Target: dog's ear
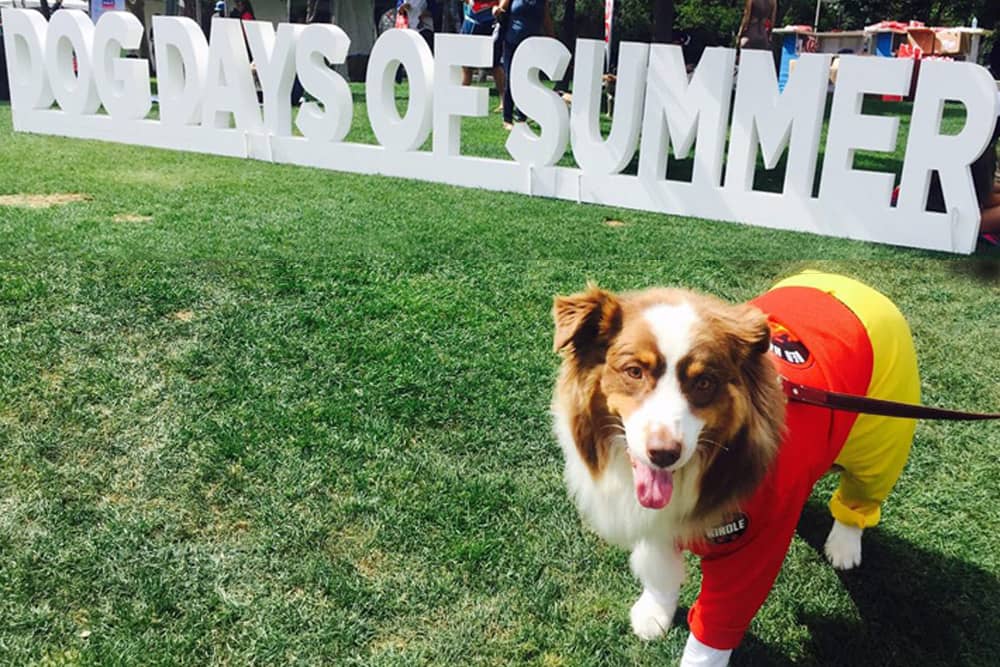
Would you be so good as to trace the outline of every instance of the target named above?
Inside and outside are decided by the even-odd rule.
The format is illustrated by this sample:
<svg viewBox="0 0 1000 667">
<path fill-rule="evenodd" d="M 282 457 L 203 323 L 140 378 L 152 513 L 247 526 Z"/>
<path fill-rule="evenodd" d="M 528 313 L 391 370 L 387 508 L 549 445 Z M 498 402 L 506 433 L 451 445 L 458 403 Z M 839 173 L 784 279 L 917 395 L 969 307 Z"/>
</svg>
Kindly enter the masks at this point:
<svg viewBox="0 0 1000 667">
<path fill-rule="evenodd" d="M 600 289 L 593 284 L 589 284 L 587 290 L 568 296 L 558 296 L 554 299 L 552 314 L 555 323 L 554 350 L 558 352 L 572 345 L 574 350 L 578 355 L 587 350 L 606 343 L 621 326 L 621 307 L 616 297 L 611 293 Z"/>
<path fill-rule="evenodd" d="M 749 304 L 740 304 L 731 307 L 727 315 L 725 324 L 728 336 L 733 343 L 737 363 L 741 363 L 751 358 L 768 352 L 770 348 L 770 330 L 768 323 L 767 316 L 758 308 Z"/>
</svg>

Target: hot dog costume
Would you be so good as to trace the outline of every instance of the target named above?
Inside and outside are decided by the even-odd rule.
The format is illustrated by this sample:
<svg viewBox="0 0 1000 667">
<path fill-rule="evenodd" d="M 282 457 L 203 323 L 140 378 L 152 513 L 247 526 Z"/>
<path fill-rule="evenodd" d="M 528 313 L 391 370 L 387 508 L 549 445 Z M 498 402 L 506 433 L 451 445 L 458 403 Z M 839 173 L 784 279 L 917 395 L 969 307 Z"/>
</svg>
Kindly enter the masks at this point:
<svg viewBox="0 0 1000 667">
<path fill-rule="evenodd" d="M 878 524 L 881 504 L 899 476 L 906 461 L 916 424 L 913 420 L 854 414 L 789 402 L 787 409 L 787 431 L 769 475 L 746 503 L 722 525 L 710 531 L 705 543 L 690 545 L 691 550 L 701 556 L 703 579 L 701 591 L 688 616 L 690 631 L 702 644 L 719 649 L 735 648 L 770 591 L 784 559 L 802 509 L 816 481 L 835 464 L 843 468 L 840 484 L 829 503 L 831 513 L 841 523 L 864 528 Z M 874 289 L 846 277 L 807 271 L 783 281 L 751 303 L 767 313 L 772 337 L 772 354 L 779 374 L 794 382 L 842 392 L 917 404 L 920 396 L 916 357 L 908 325 L 893 303 Z"/>
</svg>

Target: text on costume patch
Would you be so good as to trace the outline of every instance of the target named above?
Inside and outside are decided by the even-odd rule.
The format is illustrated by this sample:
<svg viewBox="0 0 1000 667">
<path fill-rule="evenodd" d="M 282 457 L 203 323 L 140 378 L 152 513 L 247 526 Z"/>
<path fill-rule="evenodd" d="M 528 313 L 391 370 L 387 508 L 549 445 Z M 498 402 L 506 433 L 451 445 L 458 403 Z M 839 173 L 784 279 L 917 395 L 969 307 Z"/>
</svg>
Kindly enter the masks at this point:
<svg viewBox="0 0 1000 667">
<path fill-rule="evenodd" d="M 345 64 L 351 39 L 339 26 L 212 19 L 210 40 L 189 17 L 153 16 L 157 94 L 155 114 L 148 61 L 132 56 L 144 37 L 143 25 L 129 12 L 104 12 L 95 25 L 83 11 L 57 10 L 48 22 L 35 10 L 2 8 L 14 130 L 255 159 L 350 172 L 390 176 L 711 219 L 945 251 L 973 252 L 980 221 L 969 165 L 984 151 L 996 123 L 998 102 L 993 77 L 982 67 L 968 62 L 921 61 L 910 118 L 897 205 L 891 203 L 896 175 L 853 168 L 856 151 L 896 152 L 899 118 L 863 114 L 862 101 L 869 95 L 908 95 L 914 78 L 914 60 L 841 55 L 824 144 L 822 135 L 833 55 L 804 53 L 781 91 L 770 51 L 743 51 L 736 76 L 734 49 L 707 48 L 689 77 L 680 46 L 631 42 L 620 44 L 613 122 L 606 137 L 602 131 L 602 79 L 606 49 L 602 40 L 577 40 L 574 53 L 556 39 L 535 36 L 521 43 L 511 64 L 510 84 L 514 102 L 540 129 L 519 122 L 504 141 L 512 161 L 461 155 L 461 118 L 489 115 L 488 89 L 461 85 L 462 67 L 491 67 L 494 47 L 489 36 L 438 34 L 434 54 L 415 30 L 388 30 L 379 37 L 370 54 L 365 81 L 365 114 L 378 145 L 347 143 L 355 109 L 350 85 L 330 64 Z M 759 155 L 768 171 L 784 166 L 780 193 L 753 189 Z M 964 124 L 958 133 L 943 133 L 941 108 L 947 100 L 964 106 Z M 573 57 L 574 94 L 571 108 L 546 82 L 563 78 Z M 939 173 L 946 213 L 925 210 L 932 172 Z M 401 66 L 407 72 L 408 98 L 405 114 L 396 109 L 395 75 Z M 670 162 L 693 157 L 689 180 L 666 178 Z M 297 76 L 310 98 L 293 109 L 291 93 Z M 557 166 L 569 147 L 578 167 Z M 253 71 L 260 82 L 262 103 L 258 102 Z M 635 174 L 622 173 L 636 163 Z"/>
<path fill-rule="evenodd" d="M 771 340 L 770 347 L 773 355 L 790 364 L 803 367 L 810 365 L 811 354 L 805 344 L 784 327 L 778 324 L 770 323 L 771 329 Z"/>
<path fill-rule="evenodd" d="M 743 535 L 749 526 L 749 517 L 744 513 L 740 513 L 727 516 L 725 523 L 708 530 L 706 536 L 713 544 L 724 544 L 734 541 Z"/>
</svg>

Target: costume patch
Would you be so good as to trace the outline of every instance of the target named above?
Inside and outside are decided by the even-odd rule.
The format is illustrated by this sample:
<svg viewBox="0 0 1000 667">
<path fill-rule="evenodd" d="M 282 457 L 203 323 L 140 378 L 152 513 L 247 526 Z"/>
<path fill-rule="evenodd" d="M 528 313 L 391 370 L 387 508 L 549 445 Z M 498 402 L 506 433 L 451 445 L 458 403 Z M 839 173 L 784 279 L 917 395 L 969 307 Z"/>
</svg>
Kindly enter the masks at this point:
<svg viewBox="0 0 1000 667">
<path fill-rule="evenodd" d="M 746 514 L 742 513 L 731 514 L 726 517 L 724 523 L 708 530 L 706 536 L 711 543 L 718 544 L 724 544 L 735 541 L 744 534 L 749 526 L 749 518 Z"/>
<path fill-rule="evenodd" d="M 785 362 L 801 368 L 806 368 L 812 365 L 813 361 L 812 355 L 803 342 L 782 325 L 772 322 L 768 322 L 771 329 L 771 350 L 772 354 Z"/>
</svg>

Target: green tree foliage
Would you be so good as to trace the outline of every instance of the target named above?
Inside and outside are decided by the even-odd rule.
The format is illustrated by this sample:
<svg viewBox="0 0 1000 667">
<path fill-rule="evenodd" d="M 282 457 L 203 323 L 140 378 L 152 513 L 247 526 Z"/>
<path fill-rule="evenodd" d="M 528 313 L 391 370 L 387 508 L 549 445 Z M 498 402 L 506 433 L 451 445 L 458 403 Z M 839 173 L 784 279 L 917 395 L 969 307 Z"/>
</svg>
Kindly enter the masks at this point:
<svg viewBox="0 0 1000 667">
<path fill-rule="evenodd" d="M 980 27 L 994 28 L 1000 16 L 1000 4 L 995 0 L 823 0 L 819 27 L 823 30 L 859 28 L 885 19 L 906 20 L 918 20 L 931 25 L 969 25 L 973 17 L 977 17 Z M 790 2 L 786 16 L 794 22 L 812 23 L 816 4 L 810 0 Z"/>
<path fill-rule="evenodd" d="M 822 0 L 819 30 L 839 30 L 858 29 L 881 20 L 919 20 L 931 25 L 969 25 L 973 17 L 977 18 L 980 27 L 991 29 L 1000 28 L 1000 0 Z M 674 28 L 690 34 L 693 40 L 703 45 L 733 46 L 743 10 L 743 3 L 738 0 L 674 0 L 675 13 Z M 616 38 L 624 40 L 651 41 L 653 32 L 654 0 L 616 0 Z M 576 28 L 578 37 L 599 38 L 603 36 L 604 0 L 576 0 Z M 778 0 L 778 24 L 813 24 L 817 0 Z M 552 6 L 554 18 L 559 22 L 562 17 L 564 2 L 553 1 Z"/>
</svg>

